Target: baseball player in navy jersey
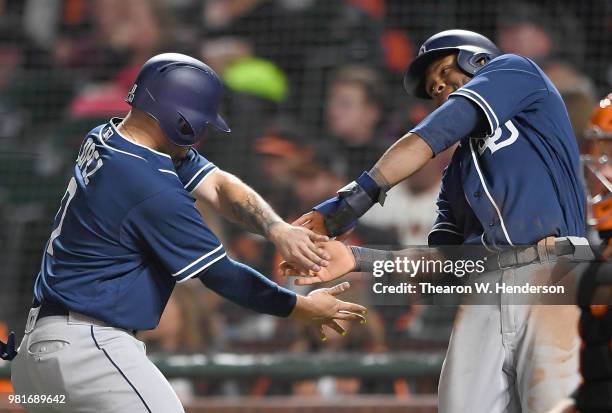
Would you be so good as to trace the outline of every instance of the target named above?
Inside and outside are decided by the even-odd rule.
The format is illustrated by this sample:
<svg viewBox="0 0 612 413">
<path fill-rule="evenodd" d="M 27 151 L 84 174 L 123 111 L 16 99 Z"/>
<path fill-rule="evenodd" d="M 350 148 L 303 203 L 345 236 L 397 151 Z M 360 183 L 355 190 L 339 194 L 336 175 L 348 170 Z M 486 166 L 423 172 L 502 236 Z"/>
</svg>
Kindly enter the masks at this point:
<svg viewBox="0 0 612 413">
<path fill-rule="evenodd" d="M 480 34 L 463 30 L 449 30 L 437 34 L 426 40 L 405 74 L 404 85 L 409 93 L 435 102 L 438 108 L 392 146 L 370 170 L 339 191 L 337 196 L 320 204 L 295 222 L 323 234 L 338 236 L 351 229 L 358 218 L 377 202 L 383 204 L 386 191 L 420 169 L 430 158 L 457 143 L 451 162 L 444 173 L 437 205 L 438 217 L 429 235 L 429 246 L 467 245 L 478 246 L 491 255 L 487 265 L 488 275 L 499 282 L 521 285 L 537 271 L 550 271 L 560 255 L 575 259 L 588 259 L 589 255 L 574 257 L 585 243 L 585 195 L 581 181 L 578 149 L 566 109 L 560 95 L 549 79 L 532 60 L 513 54 L 502 54 L 490 40 Z M 460 307 L 439 382 L 439 412 L 446 413 L 546 412 L 578 386 L 578 357 L 579 341 L 576 329 L 578 314 L 576 306 L 548 306 L 512 305 L 517 297 L 500 292 L 496 305 L 468 305 Z M 301 274 L 297 284 L 309 284 L 334 279 L 352 270 L 371 271 L 373 262 L 411 254 L 345 246 L 336 240 L 324 245 L 332 257 L 329 265 L 317 272 L 306 272 L 285 263 L 286 274 Z M 510 247 L 521 246 L 519 254 Z"/>
<path fill-rule="evenodd" d="M 343 329 L 335 320 L 362 320 L 366 308 L 334 298 L 349 287 L 346 283 L 300 296 L 275 284 L 251 268 L 229 258 L 219 240 L 202 219 L 195 206 L 194 196 L 208 202 L 225 216 L 273 239 L 284 246 L 288 259 L 318 270 L 324 253 L 308 243 L 317 239 L 312 233 L 286 225 L 258 195 L 236 178 L 220 170 L 190 148 L 211 127 L 229 133 L 229 128 L 217 111 L 222 92 L 221 81 L 211 69 L 198 60 L 180 54 L 161 54 L 145 63 L 127 97 L 132 109 L 125 119 L 113 119 L 89 132 L 81 145 L 72 176 L 54 221 L 52 232 L 44 251 L 34 290 L 34 304 L 29 314 L 24 337 L 11 369 L 15 395 L 52 395 L 63 397 L 64 404 L 34 403 L 24 405 L 29 411 L 118 412 L 184 412 L 181 404 L 167 381 L 146 356 L 144 344 L 135 337 L 135 331 L 155 328 L 175 284 L 197 278 L 205 285 L 231 301 L 261 313 L 294 318 L 343 333 Z M 16 356 L 11 343 L 1 349 L 5 359 Z"/>
</svg>

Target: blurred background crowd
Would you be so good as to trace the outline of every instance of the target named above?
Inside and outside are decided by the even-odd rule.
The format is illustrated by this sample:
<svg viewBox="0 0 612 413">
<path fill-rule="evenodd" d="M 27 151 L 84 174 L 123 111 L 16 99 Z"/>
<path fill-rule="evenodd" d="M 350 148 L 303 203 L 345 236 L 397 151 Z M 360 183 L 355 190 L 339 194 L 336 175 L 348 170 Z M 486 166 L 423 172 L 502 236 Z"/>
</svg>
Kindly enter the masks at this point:
<svg viewBox="0 0 612 413">
<path fill-rule="evenodd" d="M 123 100 L 142 63 L 156 53 L 172 51 L 189 54 L 206 62 L 221 75 L 226 87 L 222 113 L 232 129 L 230 136 L 211 132 L 197 150 L 221 168 L 234 173 L 256 189 L 289 222 L 371 167 L 388 146 L 433 110 L 429 102 L 412 99 L 402 89 L 402 74 L 423 40 L 442 29 L 461 28 L 479 31 L 494 40 L 502 50 L 533 58 L 551 78 L 565 99 L 579 143 L 595 101 L 612 89 L 612 2 L 605 0 L 534 0 L 527 2 L 487 0 L 0 0 L 0 291 L 0 338 L 8 327 L 20 331 L 30 303 L 32 285 L 52 222 L 82 139 L 89 130 L 115 116 L 123 117 L 130 107 Z M 371 308 L 368 325 L 353 328 L 347 337 L 320 343 L 318 334 L 287 322 L 240 309 L 194 282 L 177 286 L 157 330 L 139 333 L 151 352 L 180 353 L 268 353 L 383 352 L 446 347 L 454 306 L 426 306 L 405 302 Z M 451 154 L 445 152 L 408 180 L 391 191 L 384 209 L 378 207 L 367 213 L 349 242 L 359 245 L 424 245 L 435 215 L 435 203 L 442 171 Z M 308 395 L 433 392 L 436 384 L 407 380 L 371 381 L 354 378 L 326 378 L 277 383 L 263 378 L 244 382 L 189 381 L 185 394 L 295 394 Z M 281 278 L 276 271 L 280 258 L 268 242 L 220 220 L 202 209 L 208 223 L 221 238 L 230 255 L 293 289 L 292 282 Z M 371 298 L 364 277 L 350 277 L 356 287 L 347 298 L 367 305 Z"/>
</svg>

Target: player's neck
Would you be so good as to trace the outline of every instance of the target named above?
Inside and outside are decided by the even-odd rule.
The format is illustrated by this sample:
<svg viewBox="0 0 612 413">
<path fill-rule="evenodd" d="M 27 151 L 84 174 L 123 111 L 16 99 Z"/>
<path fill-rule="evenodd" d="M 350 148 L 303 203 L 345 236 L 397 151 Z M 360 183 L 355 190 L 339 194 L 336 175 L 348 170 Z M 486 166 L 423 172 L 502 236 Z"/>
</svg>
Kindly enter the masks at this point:
<svg viewBox="0 0 612 413">
<path fill-rule="evenodd" d="M 118 130 L 128 139 L 140 145 L 142 145 L 158 151 L 164 152 L 162 147 L 162 139 L 165 139 L 153 119 L 148 120 L 146 114 L 136 113 L 132 111 L 128 113 L 128 114 L 118 126 Z"/>
<path fill-rule="evenodd" d="M 118 130 L 128 139 L 138 144 L 149 148 L 159 152 L 165 153 L 174 158 L 178 156 L 181 148 L 171 144 L 160 129 L 155 120 L 144 113 L 138 112 L 130 111 L 124 120 L 118 126 Z"/>
</svg>

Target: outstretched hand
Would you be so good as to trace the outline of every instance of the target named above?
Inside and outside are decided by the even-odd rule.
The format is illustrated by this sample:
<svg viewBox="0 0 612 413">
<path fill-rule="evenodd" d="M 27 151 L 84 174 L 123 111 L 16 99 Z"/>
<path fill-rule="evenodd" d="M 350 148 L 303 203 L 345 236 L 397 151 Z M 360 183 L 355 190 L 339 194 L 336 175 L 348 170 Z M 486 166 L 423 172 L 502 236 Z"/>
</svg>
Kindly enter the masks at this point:
<svg viewBox="0 0 612 413">
<path fill-rule="evenodd" d="M 323 215 L 319 212 L 313 210 L 303 215 L 292 223 L 292 225 L 297 226 L 301 226 L 306 228 L 318 234 L 329 235 L 325 223 L 325 219 Z M 352 231 L 352 229 L 334 238 L 338 240 L 343 240 L 347 238 Z"/>
<path fill-rule="evenodd" d="M 354 255 L 348 246 L 338 241 L 325 242 L 317 243 L 317 247 L 324 251 L 329 258 L 326 266 L 321 268 L 317 271 L 305 270 L 285 261 L 280 264 L 280 268 L 284 276 L 293 276 L 300 277 L 295 280 L 295 285 L 309 285 L 334 280 L 354 270 L 356 266 Z"/>
<path fill-rule="evenodd" d="M 15 342 L 15 333 L 11 331 L 8 336 L 7 343 L 0 341 L 0 358 L 4 360 L 10 360 L 14 359 L 17 355 L 16 347 Z"/>
<path fill-rule="evenodd" d="M 333 287 L 314 290 L 305 297 L 299 296 L 294 310 L 291 315 L 291 317 L 313 324 L 318 327 L 321 338 L 324 342 L 326 336 L 322 326 L 327 326 L 341 335 L 345 335 L 346 331 L 341 325 L 337 323 L 337 320 L 355 321 L 360 321 L 362 324 L 366 322 L 365 316 L 367 312 L 366 308 L 358 304 L 342 301 L 335 297 L 348 290 L 350 286 L 349 282 L 344 282 Z"/>
<path fill-rule="evenodd" d="M 286 261 L 292 263 L 295 267 L 314 271 L 318 271 L 323 267 L 327 265 L 328 254 L 314 244 L 317 242 L 327 241 L 329 237 L 317 233 L 305 227 L 292 225 L 283 222 L 274 226 L 270 233 L 270 240 L 274 243 L 280 254 Z"/>
<path fill-rule="evenodd" d="M 321 213 L 313 210 L 303 215 L 293 222 L 292 225 L 298 226 L 302 226 L 319 234 L 327 235 L 327 230 L 325 226 L 324 217 Z"/>
</svg>

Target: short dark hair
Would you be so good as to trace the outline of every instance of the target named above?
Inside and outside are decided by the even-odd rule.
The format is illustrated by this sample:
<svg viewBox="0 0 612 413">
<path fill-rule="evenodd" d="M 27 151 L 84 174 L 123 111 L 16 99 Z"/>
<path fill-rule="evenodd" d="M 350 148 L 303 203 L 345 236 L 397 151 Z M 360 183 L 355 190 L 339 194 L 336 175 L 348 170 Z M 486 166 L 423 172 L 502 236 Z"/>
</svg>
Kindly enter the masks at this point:
<svg viewBox="0 0 612 413">
<path fill-rule="evenodd" d="M 332 85 L 339 84 L 348 84 L 355 85 L 362 88 L 368 102 L 377 106 L 382 109 L 384 106 L 385 95 L 386 95 L 385 85 L 382 79 L 374 69 L 370 67 L 361 65 L 348 65 L 342 67 L 336 71 L 332 79 Z"/>
</svg>

